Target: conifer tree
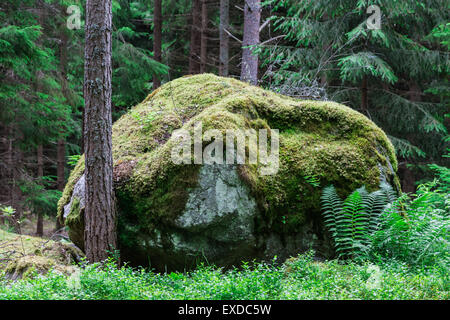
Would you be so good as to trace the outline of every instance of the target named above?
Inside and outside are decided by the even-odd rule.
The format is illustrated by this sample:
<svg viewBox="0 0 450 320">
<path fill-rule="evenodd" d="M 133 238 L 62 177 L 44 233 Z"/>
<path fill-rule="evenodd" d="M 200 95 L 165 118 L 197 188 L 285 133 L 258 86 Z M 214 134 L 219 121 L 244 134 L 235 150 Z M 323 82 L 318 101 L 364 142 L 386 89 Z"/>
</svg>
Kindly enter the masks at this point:
<svg viewBox="0 0 450 320">
<path fill-rule="evenodd" d="M 274 0 L 268 2 L 277 14 L 273 17 L 277 32 L 285 37 L 282 45 L 268 44 L 260 47 L 260 54 L 265 64 L 271 71 L 271 86 L 281 88 L 300 86 L 312 86 L 324 79 L 328 99 L 343 102 L 366 115 L 387 132 L 397 151 L 401 165 L 411 161 L 418 164 L 424 161 L 443 161 L 440 156 L 445 148 L 443 138 L 448 130 L 443 123 L 448 97 L 436 88 L 442 87 L 450 68 L 449 52 L 430 33 L 448 20 L 449 10 L 444 1 L 360 1 L 350 0 L 340 1 L 338 7 L 332 0 L 307 0 L 303 1 L 285 0 Z M 380 9 L 380 28 L 375 28 L 370 25 L 375 6 Z"/>
</svg>

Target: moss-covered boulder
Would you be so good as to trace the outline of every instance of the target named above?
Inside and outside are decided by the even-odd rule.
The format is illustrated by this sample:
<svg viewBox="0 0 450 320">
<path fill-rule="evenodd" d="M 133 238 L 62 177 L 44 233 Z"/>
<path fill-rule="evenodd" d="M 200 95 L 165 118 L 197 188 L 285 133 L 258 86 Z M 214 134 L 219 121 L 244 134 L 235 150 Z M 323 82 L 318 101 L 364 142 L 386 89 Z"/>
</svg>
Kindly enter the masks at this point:
<svg viewBox="0 0 450 320">
<path fill-rule="evenodd" d="M 319 201 L 322 187 L 333 184 L 343 196 L 362 185 L 375 190 L 383 179 L 398 188 L 397 163 L 393 147 L 383 131 L 363 115 L 343 105 L 328 101 L 313 101 L 293 99 L 233 79 L 204 74 L 176 79 L 160 87 L 116 122 L 113 127 L 114 180 L 119 213 L 118 222 L 119 243 L 122 259 L 137 264 L 150 265 L 158 270 L 190 268 L 200 260 L 225 266 L 236 264 L 245 259 L 283 257 L 311 248 L 322 254 L 328 254 L 327 238 L 322 228 Z M 180 142 L 173 130 L 181 129 L 194 134 L 197 123 L 202 123 L 203 133 L 213 128 L 225 134 L 227 129 L 279 129 L 279 168 L 274 174 L 261 174 L 261 163 L 225 164 L 176 164 L 171 157 L 172 151 Z M 72 241 L 83 249 L 84 161 L 82 157 L 71 175 L 58 207 L 58 214 L 69 228 Z M 250 150 L 254 141 L 246 141 L 246 151 Z"/>
</svg>

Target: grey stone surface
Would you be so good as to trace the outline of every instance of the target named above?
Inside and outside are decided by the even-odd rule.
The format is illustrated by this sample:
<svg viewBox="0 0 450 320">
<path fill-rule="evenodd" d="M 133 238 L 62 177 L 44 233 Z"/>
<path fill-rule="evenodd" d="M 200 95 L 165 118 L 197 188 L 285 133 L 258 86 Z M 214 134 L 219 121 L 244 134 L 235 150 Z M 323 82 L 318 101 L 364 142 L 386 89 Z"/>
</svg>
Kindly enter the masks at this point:
<svg viewBox="0 0 450 320">
<path fill-rule="evenodd" d="M 253 221 L 257 212 L 257 207 L 256 202 L 249 193 L 248 189 L 240 179 L 234 165 L 224 165 L 213 164 L 211 165 L 205 165 L 200 169 L 198 186 L 190 191 L 185 210 L 175 223 L 180 228 L 192 231 L 202 232 L 219 241 L 231 242 L 235 241 L 248 240 L 253 241 Z"/>
<path fill-rule="evenodd" d="M 238 264 L 247 257 L 253 256 L 257 250 L 257 242 L 255 238 L 254 221 L 259 213 L 255 199 L 250 194 L 248 188 L 239 177 L 236 165 L 204 164 L 199 171 L 197 186 L 189 190 L 189 194 L 185 209 L 180 216 L 176 219 L 172 228 L 161 230 L 156 228 L 152 237 L 141 232 L 139 242 L 140 249 L 147 253 L 149 257 L 156 257 L 157 262 L 163 265 L 180 265 L 187 261 L 210 261 L 219 265 L 227 265 Z M 69 203 L 64 208 L 64 219 L 68 216 L 75 198 L 80 199 L 80 210 L 85 208 L 85 179 L 84 173 L 74 186 L 74 190 Z"/>
<path fill-rule="evenodd" d="M 175 220 L 175 227 L 170 230 L 155 230 L 154 238 L 145 238 L 142 243 L 142 247 L 153 256 L 158 256 L 157 260 L 170 266 L 171 262 L 178 265 L 180 260 L 189 261 L 205 261 L 224 266 L 238 265 L 242 260 L 255 254 L 257 247 L 254 231 L 254 220 L 258 213 L 256 202 L 249 193 L 248 189 L 240 179 L 235 165 L 221 165 L 214 164 L 202 166 L 199 172 L 198 185 L 190 191 L 184 212 Z"/>
<path fill-rule="evenodd" d="M 83 174 L 77 182 L 74 187 L 74 189 L 69 203 L 68 204 L 64 206 L 64 216 L 63 214 L 64 219 L 69 215 L 72 204 L 75 198 L 78 198 L 80 202 L 79 205 L 80 210 L 84 209 L 85 207 L 85 175 Z"/>
</svg>

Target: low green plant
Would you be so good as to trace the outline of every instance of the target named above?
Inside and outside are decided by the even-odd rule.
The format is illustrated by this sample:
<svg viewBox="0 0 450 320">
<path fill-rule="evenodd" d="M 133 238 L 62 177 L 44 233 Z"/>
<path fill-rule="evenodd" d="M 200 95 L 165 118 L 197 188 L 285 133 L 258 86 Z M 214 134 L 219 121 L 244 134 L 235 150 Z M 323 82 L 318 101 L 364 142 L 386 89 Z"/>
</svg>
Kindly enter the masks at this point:
<svg viewBox="0 0 450 320">
<path fill-rule="evenodd" d="M 177 300 L 181 299 L 228 300 L 237 300 L 242 299 L 253 300 L 340 299 L 437 299 L 444 300 L 449 298 L 449 289 L 448 272 L 443 268 L 437 266 L 412 270 L 404 263 L 399 262 L 385 263 L 376 265 L 368 262 L 357 263 L 350 261 L 344 264 L 340 260 L 324 261 L 317 261 L 313 252 L 309 252 L 290 259 L 282 265 L 270 263 L 246 263 L 239 267 L 227 270 L 203 265 L 190 272 L 155 273 L 141 269 L 135 269 L 128 266 L 118 268 L 114 260 L 101 264 L 86 264 L 70 276 L 65 275 L 51 270 L 47 275 L 35 275 L 14 282 L 5 280 L 0 271 L 0 299 L 15 300 L 19 299 L 70 300 Z"/>
<path fill-rule="evenodd" d="M 415 195 L 404 194 L 386 208 L 382 214 L 380 227 L 373 236 L 373 255 L 385 259 L 394 259 L 405 262 L 414 266 L 429 266 L 435 264 L 446 266 L 450 265 L 450 194 L 441 190 L 448 188 L 448 184 L 436 180 L 419 186 Z"/>
<path fill-rule="evenodd" d="M 338 258 L 347 259 L 357 259 L 367 257 L 371 247 L 371 237 L 376 231 L 380 224 L 380 215 L 386 205 L 395 199 L 395 192 L 390 185 L 386 183 L 382 183 L 379 190 L 369 193 L 364 186 L 356 190 L 352 193 L 344 200 L 340 198 L 334 186 L 325 187 L 322 193 L 321 200 L 325 226 L 331 234 Z"/>
</svg>

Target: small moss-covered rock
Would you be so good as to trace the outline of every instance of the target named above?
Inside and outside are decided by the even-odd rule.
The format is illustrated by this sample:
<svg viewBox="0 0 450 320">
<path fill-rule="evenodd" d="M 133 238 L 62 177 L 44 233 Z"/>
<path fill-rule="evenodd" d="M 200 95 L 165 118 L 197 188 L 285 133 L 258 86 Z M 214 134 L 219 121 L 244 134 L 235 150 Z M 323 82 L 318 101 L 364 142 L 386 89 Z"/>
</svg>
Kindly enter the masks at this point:
<svg viewBox="0 0 450 320">
<path fill-rule="evenodd" d="M 0 274 L 4 274 L 7 279 L 14 280 L 21 278 L 32 276 L 36 272 L 39 274 L 45 274 L 51 269 L 61 273 L 68 274 L 73 272 L 78 268 L 74 265 L 81 261 L 84 256 L 83 252 L 71 243 L 66 241 L 56 241 L 34 237 L 27 235 L 21 235 L 4 231 L 0 231 Z"/>
<path fill-rule="evenodd" d="M 393 147 L 383 131 L 363 115 L 343 105 L 334 102 L 299 100 L 277 94 L 234 79 L 203 74 L 180 78 L 165 84 L 119 119 L 113 126 L 114 181 L 119 213 L 118 220 L 119 242 L 122 258 L 137 264 L 148 264 L 160 270 L 190 268 L 199 260 L 226 266 L 238 263 L 243 259 L 285 257 L 313 247 L 321 254 L 330 253 L 321 223 L 319 199 L 322 187 L 333 184 L 343 197 L 362 185 L 373 191 L 383 179 L 398 188 L 397 163 Z M 177 164 L 172 161 L 171 150 L 181 142 L 172 133 L 178 129 L 184 129 L 193 135 L 199 122 L 204 133 L 211 128 L 225 134 L 228 129 L 252 130 L 279 129 L 279 170 L 271 175 L 261 175 L 261 163 L 250 163 L 221 165 Z M 71 238 L 79 247 L 83 248 L 83 196 L 77 185 L 83 175 L 85 161 L 82 157 L 72 173 L 58 206 L 58 213 L 71 231 Z M 247 153 L 254 142 L 246 141 Z"/>
<path fill-rule="evenodd" d="M 77 267 L 69 265 L 59 264 L 54 260 L 43 256 L 33 255 L 29 255 L 11 261 L 6 267 L 5 272 L 6 279 L 14 281 L 18 279 L 32 278 L 36 274 L 45 274 L 51 270 L 58 272 L 62 274 L 69 275 L 76 271 Z"/>
</svg>

